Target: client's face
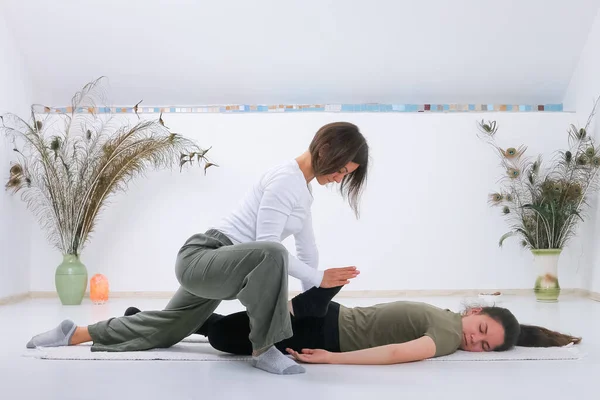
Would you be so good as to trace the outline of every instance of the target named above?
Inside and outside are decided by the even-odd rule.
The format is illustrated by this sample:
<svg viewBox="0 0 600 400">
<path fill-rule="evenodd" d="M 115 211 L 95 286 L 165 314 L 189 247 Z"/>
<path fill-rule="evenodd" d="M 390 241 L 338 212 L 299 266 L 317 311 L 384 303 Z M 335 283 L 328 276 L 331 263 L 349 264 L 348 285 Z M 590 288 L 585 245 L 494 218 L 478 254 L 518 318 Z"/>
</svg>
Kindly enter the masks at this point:
<svg viewBox="0 0 600 400">
<path fill-rule="evenodd" d="M 462 319 L 463 329 L 462 342 L 460 348 L 462 350 L 475 352 L 492 351 L 503 344 L 505 335 L 503 326 L 498 322 L 487 315 L 481 313 L 479 309 L 470 310 Z"/>
</svg>

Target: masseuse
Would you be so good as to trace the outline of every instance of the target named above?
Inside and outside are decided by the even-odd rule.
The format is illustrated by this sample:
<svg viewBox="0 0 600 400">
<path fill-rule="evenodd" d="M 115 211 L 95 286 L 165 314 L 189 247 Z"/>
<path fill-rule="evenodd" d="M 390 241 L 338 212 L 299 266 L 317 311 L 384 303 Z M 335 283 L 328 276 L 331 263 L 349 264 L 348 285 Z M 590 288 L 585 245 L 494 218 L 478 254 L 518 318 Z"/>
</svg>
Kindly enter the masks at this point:
<svg viewBox="0 0 600 400">
<path fill-rule="evenodd" d="M 357 216 L 360 196 L 366 182 L 369 146 L 357 126 L 346 122 L 326 124 L 317 131 L 307 151 L 297 157 L 266 172 L 247 194 L 237 209 L 215 226 L 204 233 L 198 233 L 188 239 L 178 252 L 175 268 L 176 276 L 181 286 L 164 310 L 141 312 L 135 315 L 109 319 L 87 326 L 77 326 L 72 320 L 66 320 L 53 329 L 33 337 L 26 347 L 75 345 L 92 341 L 91 351 L 137 351 L 169 347 L 179 342 L 203 325 L 222 300 L 238 299 L 246 308 L 251 327 L 249 338 L 252 345 L 253 366 L 275 374 L 292 374 L 305 372 L 304 368 L 280 352 L 273 345 L 293 336 L 288 299 L 288 274 L 302 281 L 304 290 L 314 287 L 329 288 L 343 286 L 359 274 L 355 267 L 332 268 L 322 271 L 318 270 L 318 253 L 312 226 L 311 207 L 313 200 L 310 184 L 315 179 L 320 186 L 335 182 Z M 281 242 L 292 234 L 295 238 L 297 258 L 290 255 Z"/>
</svg>

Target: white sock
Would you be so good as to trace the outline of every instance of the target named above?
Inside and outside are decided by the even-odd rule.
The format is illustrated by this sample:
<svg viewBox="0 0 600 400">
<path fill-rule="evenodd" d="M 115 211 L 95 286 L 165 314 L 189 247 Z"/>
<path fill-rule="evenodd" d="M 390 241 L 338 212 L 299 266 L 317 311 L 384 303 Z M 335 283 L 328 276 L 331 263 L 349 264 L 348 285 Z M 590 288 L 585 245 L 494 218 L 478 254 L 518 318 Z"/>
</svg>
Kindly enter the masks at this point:
<svg viewBox="0 0 600 400">
<path fill-rule="evenodd" d="M 276 347 L 272 346 L 265 352 L 258 356 L 253 356 L 252 363 L 253 366 L 271 373 L 283 375 L 296 374 L 304 373 L 305 371 L 304 367 L 300 366 L 293 360 L 281 353 Z"/>
<path fill-rule="evenodd" d="M 77 327 L 73 321 L 69 320 L 64 320 L 58 326 L 51 330 L 34 336 L 26 345 L 27 348 L 46 347 L 51 347 L 68 346 L 71 338 L 73 335 Z"/>
</svg>

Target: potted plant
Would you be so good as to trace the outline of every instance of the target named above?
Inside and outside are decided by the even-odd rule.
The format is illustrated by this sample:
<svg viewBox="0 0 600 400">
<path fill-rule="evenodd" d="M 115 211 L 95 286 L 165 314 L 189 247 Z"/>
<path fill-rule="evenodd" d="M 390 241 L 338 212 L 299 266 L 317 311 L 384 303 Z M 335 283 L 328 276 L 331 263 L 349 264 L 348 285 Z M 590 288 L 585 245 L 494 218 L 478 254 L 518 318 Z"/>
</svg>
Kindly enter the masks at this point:
<svg viewBox="0 0 600 400">
<path fill-rule="evenodd" d="M 161 117 L 157 120 L 140 120 L 131 123 L 125 118 L 118 118 L 108 113 L 97 113 L 96 101 L 102 97 L 101 84 L 104 77 L 89 83 L 73 97 L 68 112 L 36 113 L 36 105 L 32 106 L 29 122 L 13 114 L 1 115 L 0 129 L 13 140 L 15 154 L 18 160 L 11 164 L 6 188 L 14 193 L 20 192 L 28 208 L 34 213 L 52 245 L 62 253 L 63 261 L 55 270 L 55 287 L 63 305 L 77 305 L 81 303 L 87 287 L 87 269 L 80 259 L 82 250 L 89 240 L 99 215 L 106 206 L 109 198 L 117 192 L 126 190 L 129 182 L 151 168 L 156 169 L 195 163 L 204 164 L 205 169 L 213 165 L 206 157 L 206 152 L 193 142 L 178 134 L 170 132 Z"/>
<path fill-rule="evenodd" d="M 537 277 L 534 286 L 534 292 L 538 301 L 549 302 L 556 302 L 560 294 L 560 286 L 558 276 L 558 263 L 561 252 L 575 234 L 579 222 L 584 220 L 584 209 L 591 194 L 599 188 L 597 184 L 600 166 L 600 150 L 596 146 L 594 139 L 587 132 L 596 110 L 597 100 L 585 126 L 581 128 L 571 125 L 568 131 L 568 148 L 557 151 L 546 167 L 542 169 L 542 159 L 541 154 L 533 160 L 525 156 L 526 146 L 502 148 L 496 144 L 498 127 L 496 121 L 478 122 L 479 137 L 493 147 L 500 160 L 503 173 L 499 190 L 489 195 L 489 204 L 500 209 L 512 229 L 499 239 L 500 247 L 508 237 L 516 236 L 520 238 L 521 245 L 533 254 Z"/>
</svg>

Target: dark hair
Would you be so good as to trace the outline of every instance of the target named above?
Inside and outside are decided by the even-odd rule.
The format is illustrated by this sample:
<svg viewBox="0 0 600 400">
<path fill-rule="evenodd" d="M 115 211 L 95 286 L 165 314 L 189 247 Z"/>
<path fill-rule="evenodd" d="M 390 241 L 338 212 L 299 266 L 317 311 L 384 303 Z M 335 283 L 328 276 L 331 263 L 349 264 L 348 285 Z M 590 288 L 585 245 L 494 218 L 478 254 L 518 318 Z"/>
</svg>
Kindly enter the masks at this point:
<svg viewBox="0 0 600 400">
<path fill-rule="evenodd" d="M 339 171 L 350 162 L 360 164 L 358 168 L 350 174 L 344 176 L 340 186 L 341 195 L 347 199 L 357 218 L 359 214 L 359 202 L 363 187 L 366 180 L 368 167 L 369 148 L 366 140 L 356 125 L 346 122 L 333 122 L 325 125 L 318 130 L 311 143 L 309 149 L 312 159 L 312 167 L 316 176 L 328 175 Z"/>
<path fill-rule="evenodd" d="M 514 315 L 507 309 L 500 307 L 483 307 L 481 313 L 487 315 L 502 325 L 504 329 L 504 340 L 503 344 L 495 348 L 494 351 L 504 351 L 509 350 L 517 344 L 521 329 L 518 321 Z"/>
<path fill-rule="evenodd" d="M 498 322 L 503 326 L 505 333 L 505 338 L 503 344 L 494 349 L 494 351 L 504 351 L 509 350 L 515 346 L 532 347 L 557 347 L 566 345 L 570 343 L 577 344 L 581 342 L 581 338 L 568 335 L 553 331 L 543 327 L 528 325 L 521 325 L 513 314 L 507 309 L 500 307 L 483 307 L 481 313 L 489 316 Z"/>
<path fill-rule="evenodd" d="M 549 330 L 549 329 L 543 327 L 528 325 L 521 325 L 521 332 L 516 346 L 533 347 L 549 347 L 564 346 L 570 343 L 579 344 L 583 338 L 579 337 L 576 337 Z"/>
</svg>

